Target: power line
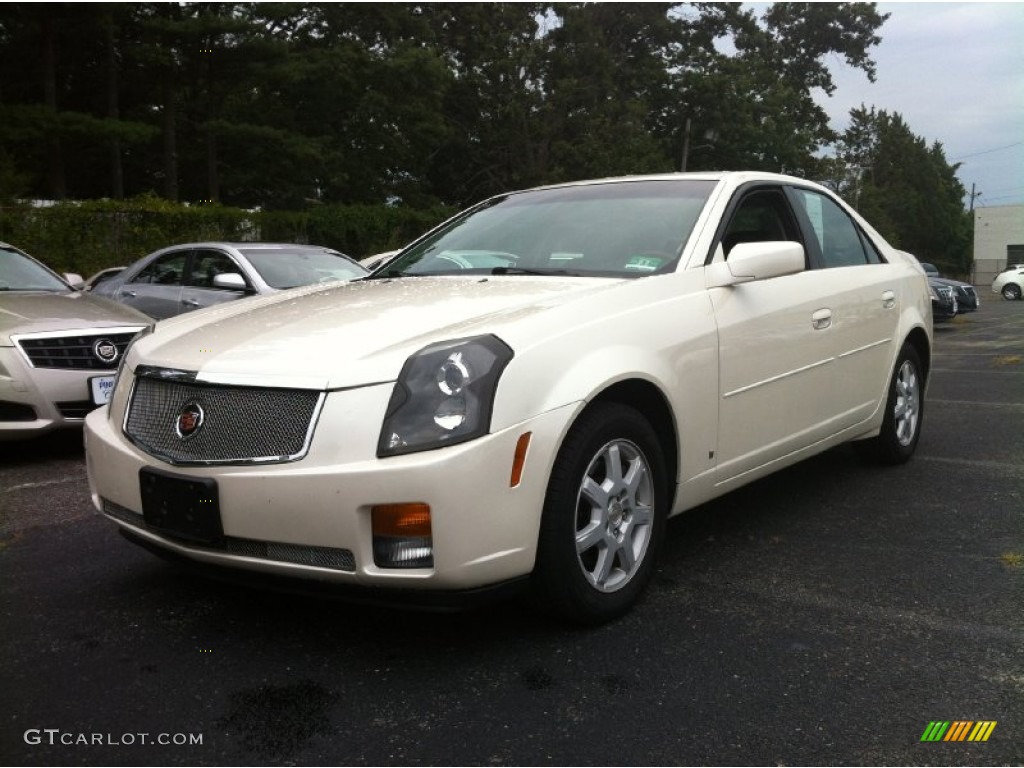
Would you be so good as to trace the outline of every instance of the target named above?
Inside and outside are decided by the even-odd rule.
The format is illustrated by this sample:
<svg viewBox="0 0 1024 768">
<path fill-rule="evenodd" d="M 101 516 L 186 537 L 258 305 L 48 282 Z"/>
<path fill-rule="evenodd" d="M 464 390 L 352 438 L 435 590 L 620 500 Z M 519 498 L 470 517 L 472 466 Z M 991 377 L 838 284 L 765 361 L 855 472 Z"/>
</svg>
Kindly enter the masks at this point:
<svg viewBox="0 0 1024 768">
<path fill-rule="evenodd" d="M 952 162 L 955 162 L 966 159 L 1009 149 L 1024 144 L 1024 142 L 1019 141 L 1012 144 L 1005 146 L 987 150 L 971 154 L 957 158 Z"/>
</svg>

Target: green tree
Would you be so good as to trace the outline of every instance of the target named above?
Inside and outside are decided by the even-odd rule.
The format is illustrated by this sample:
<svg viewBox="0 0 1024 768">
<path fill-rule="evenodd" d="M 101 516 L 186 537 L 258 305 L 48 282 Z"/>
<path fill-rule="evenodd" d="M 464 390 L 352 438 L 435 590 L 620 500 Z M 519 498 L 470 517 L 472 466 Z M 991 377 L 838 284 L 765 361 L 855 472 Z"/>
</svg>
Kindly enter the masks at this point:
<svg viewBox="0 0 1024 768">
<path fill-rule="evenodd" d="M 424 6 L 433 44 L 447 69 L 439 120 L 444 129 L 435 144 L 427 149 L 429 164 L 427 176 L 428 190 L 439 200 L 463 205 L 509 189 L 534 185 L 546 179 L 551 137 L 543 87 L 543 67 L 548 51 L 542 28 L 547 22 L 546 6 L 537 3 L 505 4 L 478 3 L 456 4 L 441 3 Z"/>
<path fill-rule="evenodd" d="M 947 161 L 941 142 L 929 143 L 913 133 L 900 114 L 862 107 L 850 111 L 851 123 L 838 143 L 836 185 L 840 193 L 880 230 L 892 244 L 938 266 L 944 273 L 969 275 L 971 259 L 971 221 L 963 206 L 965 191 L 955 174 L 958 166 Z"/>
<path fill-rule="evenodd" d="M 666 51 L 676 35 L 676 24 L 670 16 L 671 3 L 575 3 L 556 6 L 561 22 L 550 34 L 545 83 L 547 110 L 553 134 L 550 176 L 555 180 L 633 173 L 668 171 L 673 167 L 654 134 L 659 105 L 665 101 L 671 78 L 666 66 Z"/>
<path fill-rule="evenodd" d="M 849 65 L 863 70 L 871 81 L 876 72 L 868 51 L 880 42 L 877 32 L 888 16 L 878 13 L 874 3 L 777 3 L 768 7 L 759 19 L 753 10 L 722 4 L 699 5 L 700 15 L 689 14 L 687 45 L 675 53 L 676 88 L 683 113 L 669 121 L 670 127 L 683 126 L 688 116 L 699 139 L 710 131 L 714 137 L 701 152 L 690 155 L 689 169 L 759 169 L 814 176 L 819 174 L 818 153 L 836 138 L 829 126 L 828 115 L 813 99 L 818 88 L 830 96 L 836 88 L 827 64 L 833 56 L 841 56 Z"/>
</svg>

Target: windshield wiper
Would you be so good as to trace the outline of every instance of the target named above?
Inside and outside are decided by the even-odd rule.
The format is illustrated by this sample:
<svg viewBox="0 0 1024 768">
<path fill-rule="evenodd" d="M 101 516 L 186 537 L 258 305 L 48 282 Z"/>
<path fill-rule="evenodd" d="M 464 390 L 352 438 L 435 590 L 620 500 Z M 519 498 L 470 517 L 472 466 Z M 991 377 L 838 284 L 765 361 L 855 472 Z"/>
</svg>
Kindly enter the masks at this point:
<svg viewBox="0 0 1024 768">
<path fill-rule="evenodd" d="M 559 276 L 583 276 L 580 272 L 561 269 L 533 269 L 511 266 L 499 266 L 491 269 L 490 275 L 514 275 Z"/>
<path fill-rule="evenodd" d="M 411 277 L 427 277 L 431 275 L 431 273 L 412 273 L 399 270 L 388 270 L 378 273 L 373 273 L 361 279 L 387 279 Z"/>
</svg>

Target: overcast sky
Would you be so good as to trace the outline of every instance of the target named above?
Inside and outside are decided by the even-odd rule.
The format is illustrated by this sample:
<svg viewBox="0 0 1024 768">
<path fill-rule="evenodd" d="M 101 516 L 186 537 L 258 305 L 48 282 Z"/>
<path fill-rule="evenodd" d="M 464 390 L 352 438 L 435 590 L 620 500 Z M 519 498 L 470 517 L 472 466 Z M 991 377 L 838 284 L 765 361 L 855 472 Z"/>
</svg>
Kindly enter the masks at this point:
<svg viewBox="0 0 1024 768">
<path fill-rule="evenodd" d="M 871 53 L 877 64 L 876 83 L 870 83 L 863 71 L 850 69 L 839 57 L 828 63 L 838 87 L 832 98 L 822 97 L 819 101 L 832 117 L 832 127 L 840 131 L 848 125 L 849 110 L 862 105 L 901 114 L 911 131 L 930 143 L 941 141 L 949 163 L 962 162 L 958 175 L 968 192 L 976 184 L 976 207 L 1024 204 L 1024 2 L 948 3 L 881 2 L 878 10 L 892 14 L 879 31 L 882 41 Z"/>
</svg>

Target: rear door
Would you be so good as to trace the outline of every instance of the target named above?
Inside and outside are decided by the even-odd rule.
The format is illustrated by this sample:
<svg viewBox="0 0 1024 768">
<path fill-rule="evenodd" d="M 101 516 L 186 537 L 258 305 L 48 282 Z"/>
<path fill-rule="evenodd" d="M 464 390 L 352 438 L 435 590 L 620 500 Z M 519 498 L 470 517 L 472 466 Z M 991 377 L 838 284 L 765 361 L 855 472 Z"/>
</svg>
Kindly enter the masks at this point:
<svg viewBox="0 0 1024 768">
<path fill-rule="evenodd" d="M 831 326 L 836 352 L 833 398 L 845 424 L 859 423 L 873 413 L 887 387 L 890 363 L 894 358 L 901 299 L 899 276 L 903 270 L 885 262 L 867 234 L 834 199 L 815 190 L 795 187 L 790 190 L 794 205 L 807 231 L 808 251 L 813 262 L 821 295 L 827 296 Z"/>
</svg>

